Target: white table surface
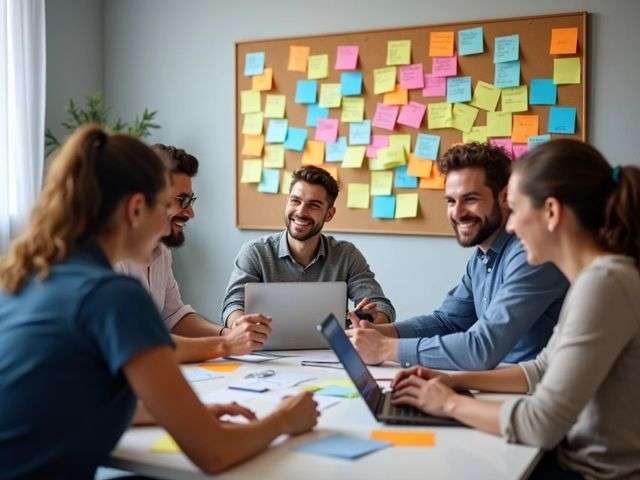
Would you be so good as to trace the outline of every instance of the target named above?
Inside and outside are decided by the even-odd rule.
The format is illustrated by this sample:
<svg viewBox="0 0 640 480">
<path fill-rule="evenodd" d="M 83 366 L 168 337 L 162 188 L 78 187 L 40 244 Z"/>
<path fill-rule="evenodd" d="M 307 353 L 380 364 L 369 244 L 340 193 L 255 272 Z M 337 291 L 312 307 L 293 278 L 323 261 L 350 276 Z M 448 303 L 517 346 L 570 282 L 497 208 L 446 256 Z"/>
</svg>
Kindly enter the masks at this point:
<svg viewBox="0 0 640 480">
<path fill-rule="evenodd" d="M 501 438 L 470 429 L 459 427 L 432 427 L 392 426 L 378 423 L 370 413 L 362 397 L 346 399 L 322 412 L 317 427 L 313 432 L 296 437 L 281 436 L 262 454 L 218 476 L 225 479 L 329 479 L 333 480 L 358 478 L 390 480 L 416 478 L 432 480 L 443 479 L 472 479 L 476 480 L 525 479 L 530 473 L 541 456 L 540 449 L 507 443 Z M 133 427 L 126 432 L 114 450 L 106 466 L 130 471 L 163 479 L 195 479 L 212 478 L 202 473 L 183 453 L 153 453 L 150 447 L 166 433 L 161 427 Z M 332 433 L 341 433 L 368 438 L 371 430 L 376 428 L 426 430 L 435 432 L 435 447 L 394 447 L 381 450 L 353 461 L 314 455 L 295 451 L 296 446 Z M 220 378 L 196 382 L 191 385 L 199 395 L 217 390 L 230 392 L 225 385 L 253 371 L 271 369 L 281 372 L 309 372 L 317 377 L 312 383 L 326 379 L 348 378 L 344 370 L 316 367 L 300 367 L 301 357 L 296 356 L 257 364 L 243 363 L 239 369 Z M 259 417 L 271 410 L 274 404 L 273 394 L 260 394 L 256 398 L 246 401 L 246 405 L 254 410 Z M 376 379 L 393 377 L 399 368 L 391 365 L 370 368 Z M 505 395 L 481 395 L 480 398 L 509 398 Z M 308 355 L 312 352 L 286 352 L 292 355 Z M 389 382 L 379 382 L 384 386 Z"/>
</svg>

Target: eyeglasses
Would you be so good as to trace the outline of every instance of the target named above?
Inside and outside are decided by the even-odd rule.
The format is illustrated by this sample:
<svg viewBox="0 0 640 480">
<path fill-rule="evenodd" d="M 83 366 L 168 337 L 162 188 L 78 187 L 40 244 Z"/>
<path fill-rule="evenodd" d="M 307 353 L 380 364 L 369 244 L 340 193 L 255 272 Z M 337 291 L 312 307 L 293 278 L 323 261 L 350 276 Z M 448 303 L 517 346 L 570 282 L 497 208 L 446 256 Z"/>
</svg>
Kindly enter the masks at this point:
<svg viewBox="0 0 640 480">
<path fill-rule="evenodd" d="M 197 199 L 199 197 L 197 197 L 193 194 L 182 194 L 180 195 L 171 197 L 178 200 L 179 204 L 182 209 L 186 209 L 193 205 Z"/>
<path fill-rule="evenodd" d="M 249 379 L 253 378 L 257 379 L 270 377 L 275 375 L 276 374 L 275 370 L 266 370 L 258 372 L 248 373 L 250 374 L 245 375 L 244 379 Z"/>
</svg>

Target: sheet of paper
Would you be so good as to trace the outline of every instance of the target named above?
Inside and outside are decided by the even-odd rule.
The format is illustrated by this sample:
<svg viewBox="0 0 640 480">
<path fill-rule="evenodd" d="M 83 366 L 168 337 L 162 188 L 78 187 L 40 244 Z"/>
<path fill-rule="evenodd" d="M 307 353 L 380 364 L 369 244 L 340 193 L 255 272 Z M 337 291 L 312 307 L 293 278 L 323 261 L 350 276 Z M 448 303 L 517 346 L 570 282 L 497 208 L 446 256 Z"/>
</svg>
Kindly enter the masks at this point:
<svg viewBox="0 0 640 480">
<path fill-rule="evenodd" d="M 577 50 L 578 32 L 578 27 L 573 27 L 571 28 L 555 28 L 551 30 L 550 54 L 576 54 Z"/>
<path fill-rule="evenodd" d="M 247 134 L 257 135 L 262 134 L 263 130 L 263 112 L 256 112 L 254 113 L 248 113 L 244 115 L 244 119 L 242 133 Z"/>
<path fill-rule="evenodd" d="M 554 74 L 553 78 L 555 84 L 579 84 L 581 80 L 581 64 L 580 57 L 573 57 L 569 58 L 560 58 L 554 59 Z"/>
<path fill-rule="evenodd" d="M 325 154 L 327 162 L 343 162 L 347 147 L 347 141 L 346 137 L 339 137 L 335 143 L 325 144 Z"/>
<path fill-rule="evenodd" d="M 256 379 L 256 383 L 262 384 L 270 390 L 274 390 L 293 387 L 316 379 L 315 375 L 307 373 L 289 372 L 277 372 L 277 370 L 275 375 Z"/>
<path fill-rule="evenodd" d="M 444 176 L 440 174 L 440 173 L 435 162 L 432 165 L 432 169 L 430 178 L 420 178 L 419 187 L 421 189 L 444 190 L 444 186 L 445 180 Z"/>
<path fill-rule="evenodd" d="M 371 173 L 371 182 L 370 193 L 372 196 L 387 195 L 391 195 L 393 184 L 393 172 L 389 171 L 375 171 Z"/>
<path fill-rule="evenodd" d="M 325 362 L 339 362 L 339 360 L 335 353 L 331 350 L 321 350 L 319 351 L 304 352 L 301 359 L 306 361 Z"/>
<path fill-rule="evenodd" d="M 322 118 L 318 119 L 315 134 L 315 140 L 321 141 L 327 143 L 334 143 L 337 141 L 339 124 L 339 120 L 331 118 Z"/>
<path fill-rule="evenodd" d="M 443 102 L 435 103 L 428 104 L 428 129 L 450 128 L 453 124 L 452 111 L 452 107 L 451 103 Z"/>
<path fill-rule="evenodd" d="M 419 199 L 417 193 L 403 193 L 396 196 L 396 207 L 395 218 L 399 219 L 402 218 L 413 218 L 417 217 Z"/>
<path fill-rule="evenodd" d="M 265 61 L 265 51 L 261 52 L 253 52 L 245 54 L 245 61 L 244 76 L 252 76 L 262 74 L 264 69 Z"/>
<path fill-rule="evenodd" d="M 235 362 L 227 362 L 216 361 L 212 362 L 202 363 L 197 366 L 202 368 L 216 372 L 227 373 L 233 372 L 238 369 L 241 365 Z"/>
<path fill-rule="evenodd" d="M 441 32 L 431 32 L 429 38 L 429 57 L 440 57 L 453 56 L 454 52 L 454 31 L 443 31 Z"/>
<path fill-rule="evenodd" d="M 329 114 L 329 109 L 320 107 L 318 104 L 313 103 L 308 105 L 307 110 L 307 114 L 305 126 L 310 127 L 316 127 L 318 119 L 323 118 L 328 118 Z"/>
<path fill-rule="evenodd" d="M 432 60 L 432 75 L 435 77 L 451 77 L 457 75 L 457 56 L 448 56 L 446 57 L 434 57 Z"/>
<path fill-rule="evenodd" d="M 342 105 L 341 116 L 340 121 L 347 123 L 352 122 L 362 122 L 364 118 L 364 111 L 365 103 L 363 97 L 342 97 Z"/>
<path fill-rule="evenodd" d="M 286 138 L 284 144 L 284 148 L 288 150 L 303 151 L 307 138 L 308 132 L 306 128 L 300 128 L 288 127 Z"/>
<path fill-rule="evenodd" d="M 233 355 L 225 357 L 225 358 L 237 361 L 251 363 L 262 363 L 270 361 L 279 359 L 281 357 L 272 356 L 265 354 L 247 354 L 243 355 Z"/>
<path fill-rule="evenodd" d="M 259 192 L 264 193 L 268 193 L 275 194 L 279 193 L 280 177 L 280 171 L 276 169 L 271 169 L 263 168 L 262 174 L 262 178 L 257 188 Z"/>
<path fill-rule="evenodd" d="M 489 141 L 490 145 L 494 145 L 503 149 L 506 155 L 513 159 L 513 150 L 512 143 L 511 139 L 491 138 Z"/>
<path fill-rule="evenodd" d="M 273 144 L 269 145 L 266 145 L 264 149 L 263 166 L 266 168 L 284 168 L 285 164 L 285 160 L 284 147 L 282 144 Z"/>
<path fill-rule="evenodd" d="M 264 114 L 265 118 L 273 118 L 282 119 L 285 117 L 286 97 L 287 96 L 283 95 L 267 94 L 265 104 L 265 110 Z"/>
<path fill-rule="evenodd" d="M 288 120 L 284 119 L 270 119 L 267 128 L 266 143 L 283 143 L 286 139 L 288 127 Z"/>
<path fill-rule="evenodd" d="M 354 45 L 342 45 L 337 47 L 336 61 L 334 66 L 335 70 L 353 70 L 357 68 L 358 57 L 359 51 L 359 47 Z"/>
<path fill-rule="evenodd" d="M 488 83 L 482 81 L 478 81 L 474 90 L 473 96 L 471 100 L 470 105 L 480 108 L 487 111 L 495 111 L 501 92 L 501 90 Z"/>
<path fill-rule="evenodd" d="M 389 66 L 391 67 L 386 67 L 374 69 L 374 94 L 381 94 L 387 92 L 393 91 L 395 89 L 396 81 L 396 66 Z"/>
<path fill-rule="evenodd" d="M 385 196 L 374 196 L 373 198 L 372 217 L 379 219 L 393 219 L 395 215 L 395 196 L 391 195 Z"/>
<path fill-rule="evenodd" d="M 376 160 L 378 161 L 380 169 L 385 169 L 394 168 L 406 164 L 406 156 L 405 151 L 401 148 L 395 147 L 389 146 L 391 147 L 382 148 L 378 149 L 377 156 Z M 370 168 L 372 163 L 370 162 Z"/>
<path fill-rule="evenodd" d="M 554 79 L 532 79 L 530 83 L 531 86 L 529 100 L 529 105 L 555 105 L 557 100 L 557 87 L 553 80 Z"/>
<path fill-rule="evenodd" d="M 471 100 L 471 77 L 466 76 L 464 77 L 451 77 L 447 78 L 447 102 L 451 103 L 462 102 L 467 102 Z"/>
<path fill-rule="evenodd" d="M 394 130 L 395 125 L 399 110 L 398 106 L 385 105 L 378 102 L 372 123 L 374 127 L 376 127 L 388 130 Z"/>
<path fill-rule="evenodd" d="M 361 122 L 353 122 L 349 124 L 349 145 L 369 145 L 371 138 L 371 120 L 365 120 Z"/>
<path fill-rule="evenodd" d="M 511 139 L 513 143 L 527 143 L 529 137 L 538 135 L 539 121 L 539 115 L 513 115 L 512 137 Z"/>
<path fill-rule="evenodd" d="M 341 94 L 344 96 L 348 96 L 361 95 L 362 91 L 363 77 L 362 72 L 352 71 L 354 72 L 343 72 L 341 75 Z"/>
<path fill-rule="evenodd" d="M 487 126 L 473 126 L 470 132 L 463 132 L 463 143 L 477 142 L 482 143 L 486 143 L 488 138 L 487 131 Z"/>
<path fill-rule="evenodd" d="M 426 111 L 426 105 L 412 101 L 407 105 L 403 105 L 400 109 L 399 115 L 396 123 L 418 129 L 420 128 Z"/>
<path fill-rule="evenodd" d="M 260 92 L 251 90 L 242 90 L 241 93 L 241 114 L 261 112 L 261 96 Z"/>
<path fill-rule="evenodd" d="M 403 88 L 398 84 L 397 84 L 394 90 L 390 92 L 384 93 L 383 100 L 383 104 L 388 105 L 406 105 L 408 102 L 408 90 Z"/>
<path fill-rule="evenodd" d="M 323 79 L 329 77 L 329 62 L 327 54 L 322 54 L 318 55 L 311 55 L 308 57 L 307 78 L 311 80 L 314 79 Z"/>
<path fill-rule="evenodd" d="M 484 51 L 483 27 L 472 28 L 458 31 L 458 47 L 459 55 L 462 56 L 483 53 Z"/>
<path fill-rule="evenodd" d="M 395 168 L 394 187 L 398 189 L 405 188 L 418 188 L 418 178 L 408 174 L 408 165 L 403 165 Z"/>
<path fill-rule="evenodd" d="M 416 138 L 415 153 L 416 157 L 419 157 L 423 159 L 430 159 L 434 160 L 438 158 L 438 155 L 441 137 L 437 135 L 433 135 L 429 134 L 419 133 Z"/>
<path fill-rule="evenodd" d="M 410 155 L 408 164 L 407 173 L 410 176 L 418 177 L 423 178 L 429 178 L 431 175 L 431 173 L 433 162 L 432 160 L 426 160 L 419 158 L 414 155 Z"/>
<path fill-rule="evenodd" d="M 407 156 L 411 151 L 411 134 L 395 134 L 389 136 L 389 146 L 392 147 L 402 148 Z"/>
<path fill-rule="evenodd" d="M 367 146 L 366 153 L 367 158 L 376 158 L 378 149 L 388 147 L 389 145 L 389 135 L 379 135 L 377 134 L 372 136 L 371 144 Z"/>
<path fill-rule="evenodd" d="M 288 71 L 304 72 L 303 73 L 307 71 L 307 67 L 308 59 L 310 52 L 310 48 L 307 46 L 297 46 L 291 45 L 289 48 Z"/>
<path fill-rule="evenodd" d="M 307 140 L 302 154 L 301 161 L 302 165 L 310 165 L 321 166 L 324 162 L 324 149 L 325 143 L 322 141 L 311 140 Z"/>
<path fill-rule="evenodd" d="M 390 446 L 390 443 L 363 439 L 353 436 L 349 436 L 341 434 L 334 434 L 324 438 L 306 443 L 296 448 L 297 451 L 309 454 L 353 460 L 359 458 Z"/>
<path fill-rule="evenodd" d="M 512 112 L 487 112 L 487 137 L 510 137 L 512 132 Z"/>
<path fill-rule="evenodd" d="M 241 183 L 258 183 L 261 181 L 262 173 L 262 161 L 258 159 L 259 160 L 243 160 L 243 165 L 241 179 Z"/>
<path fill-rule="evenodd" d="M 519 60 L 519 34 L 506 36 L 496 37 L 494 41 L 494 63 L 499 63 L 510 62 Z"/>
<path fill-rule="evenodd" d="M 386 65 L 406 65 L 411 63 L 411 40 L 393 40 L 387 42 L 387 52 Z"/>
<path fill-rule="evenodd" d="M 344 159 L 341 165 L 342 168 L 361 168 L 364 159 L 364 155 L 366 150 L 366 146 L 347 146 L 346 151 L 344 155 Z"/>
<path fill-rule="evenodd" d="M 282 177 L 280 193 L 284 195 L 288 195 L 292 179 L 292 172 L 290 171 L 283 171 L 283 175 Z"/>
<path fill-rule="evenodd" d="M 518 159 L 528 151 L 528 145 L 526 144 L 514 144 L 513 143 L 512 148 L 514 159 Z"/>
<path fill-rule="evenodd" d="M 152 445 L 151 450 L 154 453 L 180 453 L 181 449 L 172 437 L 168 434 L 165 434 L 161 437 Z"/>
<path fill-rule="evenodd" d="M 473 125 L 478 114 L 478 109 L 463 103 L 454 103 L 452 111 L 453 118 L 452 121 L 452 127 L 464 132 L 470 132 Z"/>
<path fill-rule="evenodd" d="M 541 134 L 543 135 L 531 136 L 529 137 L 528 142 L 528 150 L 532 150 L 532 149 L 541 144 L 551 140 L 551 135 L 547 134 Z"/>
<path fill-rule="evenodd" d="M 551 107 L 550 110 L 548 124 L 548 133 L 570 134 L 574 134 L 576 130 L 576 118 L 577 110 L 573 107 Z"/>
<path fill-rule="evenodd" d="M 369 190 L 369 184 L 363 183 L 349 183 L 347 190 L 348 197 L 347 202 L 347 208 L 365 209 L 369 209 L 369 201 L 370 197 Z"/>
<path fill-rule="evenodd" d="M 342 97 L 340 91 L 342 86 L 338 83 L 322 83 L 320 89 L 319 106 L 323 108 L 335 108 L 340 107 L 341 99 Z"/>
<path fill-rule="evenodd" d="M 528 89 L 527 85 L 522 85 L 522 86 L 510 88 L 506 88 L 502 90 L 501 108 L 503 112 L 524 112 L 528 110 Z"/>
<path fill-rule="evenodd" d="M 264 135 L 244 135 L 244 140 L 243 147 L 241 151 L 242 155 L 257 157 L 261 156 L 264 145 Z"/>
<path fill-rule="evenodd" d="M 322 388 L 314 393 L 314 396 L 328 396 L 344 398 L 355 398 L 359 396 L 358 392 L 354 387 L 349 388 L 340 386 L 328 386 Z"/>
<path fill-rule="evenodd" d="M 197 367 L 189 367 L 181 366 L 181 371 L 183 375 L 188 382 L 197 382 L 201 381 L 214 379 L 219 378 L 224 378 L 224 375 L 214 372 Z"/>
<path fill-rule="evenodd" d="M 424 75 L 422 63 L 418 63 L 399 67 L 399 83 L 402 88 L 407 89 L 420 89 L 424 87 Z"/>
<path fill-rule="evenodd" d="M 395 446 L 410 446 L 414 447 L 418 446 L 431 447 L 435 446 L 435 432 L 416 430 L 376 429 L 371 431 L 370 437 L 374 440 L 388 442 Z"/>
<path fill-rule="evenodd" d="M 500 88 L 506 88 L 520 86 L 520 60 L 516 61 L 495 64 L 494 81 L 494 86 Z"/>
<path fill-rule="evenodd" d="M 252 77 L 252 90 L 259 91 L 268 91 L 272 89 L 273 77 L 273 72 L 272 68 L 265 68 L 262 74 L 258 75 Z"/>
<path fill-rule="evenodd" d="M 425 86 L 422 92 L 424 97 L 442 97 L 446 96 L 446 78 L 442 77 L 434 76 L 430 74 L 425 74 L 424 79 L 424 84 Z"/>
<path fill-rule="evenodd" d="M 298 80 L 296 84 L 296 88 L 295 103 L 304 104 L 315 104 L 317 95 L 317 88 L 318 82 L 315 80 Z"/>
</svg>

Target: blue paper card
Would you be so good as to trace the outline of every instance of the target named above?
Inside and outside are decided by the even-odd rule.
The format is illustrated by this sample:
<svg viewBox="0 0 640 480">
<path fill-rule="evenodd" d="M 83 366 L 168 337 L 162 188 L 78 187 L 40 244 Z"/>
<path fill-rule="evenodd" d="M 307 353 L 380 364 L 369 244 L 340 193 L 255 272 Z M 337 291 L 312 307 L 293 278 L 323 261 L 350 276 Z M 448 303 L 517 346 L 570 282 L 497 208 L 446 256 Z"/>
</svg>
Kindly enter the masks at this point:
<svg viewBox="0 0 640 480">
<path fill-rule="evenodd" d="M 467 29 L 458 31 L 458 52 L 460 56 L 482 53 L 484 52 L 483 37 L 483 27 Z"/>
<path fill-rule="evenodd" d="M 434 160 L 437 159 L 438 155 L 440 140 L 440 136 L 428 134 L 423 134 L 421 133 L 417 135 L 415 150 L 415 155 L 422 158 Z"/>
<path fill-rule="evenodd" d="M 346 152 L 347 146 L 347 140 L 345 136 L 339 137 L 335 143 L 327 144 L 325 146 L 325 154 L 327 162 L 339 162 L 343 161 Z"/>
<path fill-rule="evenodd" d="M 345 72 L 341 74 L 341 95 L 346 96 L 361 95 L 362 91 L 362 87 L 363 77 L 362 72 L 356 71 L 351 71 L 349 72 Z"/>
<path fill-rule="evenodd" d="M 265 138 L 266 143 L 283 143 L 286 139 L 288 127 L 288 120 L 284 119 L 270 119 L 267 130 L 266 140 Z"/>
<path fill-rule="evenodd" d="M 413 176 L 408 176 L 407 171 L 408 167 L 405 165 L 395 168 L 394 183 L 395 188 L 418 188 L 418 178 Z"/>
<path fill-rule="evenodd" d="M 466 76 L 462 77 L 447 77 L 447 103 L 457 103 L 466 102 L 471 100 L 471 76 Z"/>
<path fill-rule="evenodd" d="M 349 145 L 369 145 L 371 138 L 371 120 L 366 120 L 361 122 L 353 122 L 349 124 Z"/>
<path fill-rule="evenodd" d="M 530 151 L 537 146 L 541 144 L 551 140 L 551 135 L 547 134 L 542 134 L 544 135 L 530 136 L 528 138 L 528 151 Z"/>
<path fill-rule="evenodd" d="M 306 128 L 295 128 L 289 127 L 287 131 L 286 140 L 285 138 L 284 147 L 285 149 L 299 151 L 303 151 L 307 138 L 308 132 Z"/>
<path fill-rule="evenodd" d="M 531 82 L 529 102 L 530 105 L 555 105 L 557 100 L 557 87 L 553 80 L 554 79 L 532 79 Z"/>
<path fill-rule="evenodd" d="M 317 91 L 317 80 L 298 80 L 297 83 L 296 90 L 295 103 L 306 104 L 312 104 L 316 103 Z"/>
<path fill-rule="evenodd" d="M 276 169 L 262 169 L 262 177 L 261 181 L 258 185 L 258 191 L 264 193 L 272 193 L 276 194 L 280 192 L 279 191 L 280 171 Z"/>
<path fill-rule="evenodd" d="M 548 125 L 548 133 L 575 134 L 576 118 L 577 109 L 573 107 L 551 107 L 550 109 Z"/>
<path fill-rule="evenodd" d="M 496 37 L 494 44 L 494 63 L 498 63 L 509 62 L 519 60 L 519 34 L 501 37 Z"/>
<path fill-rule="evenodd" d="M 297 451 L 319 455 L 334 457 L 345 459 L 356 459 L 379 450 L 389 447 L 390 443 L 339 434 L 335 434 L 324 438 L 306 443 L 296 448 Z"/>
<path fill-rule="evenodd" d="M 372 217 L 380 219 L 394 219 L 395 213 L 395 208 L 396 198 L 392 195 L 387 196 L 373 196 L 373 202 Z"/>
<path fill-rule="evenodd" d="M 506 88 L 520 86 L 520 61 L 513 61 L 511 62 L 499 63 L 495 64 L 494 86 L 498 88 Z"/>
<path fill-rule="evenodd" d="M 357 390 L 353 387 L 347 387 L 335 385 L 331 385 L 320 389 L 313 393 L 317 395 L 340 397 L 345 398 L 358 396 Z"/>
<path fill-rule="evenodd" d="M 307 109 L 306 126 L 309 127 L 316 127 L 318 119 L 323 118 L 328 118 L 329 114 L 329 109 L 321 107 L 315 103 L 308 105 Z"/>
<path fill-rule="evenodd" d="M 252 53 L 247 53 L 245 57 L 245 63 L 244 76 L 253 76 L 262 74 L 264 72 L 265 58 L 265 52 L 254 52 Z"/>
</svg>

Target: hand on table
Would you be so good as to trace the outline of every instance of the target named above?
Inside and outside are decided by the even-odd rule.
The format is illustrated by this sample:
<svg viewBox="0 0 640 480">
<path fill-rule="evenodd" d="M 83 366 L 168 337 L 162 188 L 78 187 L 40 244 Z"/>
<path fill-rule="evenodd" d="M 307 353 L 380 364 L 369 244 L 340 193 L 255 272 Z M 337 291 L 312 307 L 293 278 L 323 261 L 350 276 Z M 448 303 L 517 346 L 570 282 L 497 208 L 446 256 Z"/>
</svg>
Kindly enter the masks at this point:
<svg viewBox="0 0 640 480">
<path fill-rule="evenodd" d="M 253 411 L 234 402 L 227 404 L 215 404 L 205 405 L 206 408 L 218 421 L 224 421 L 220 419 L 225 415 L 236 416 L 240 416 L 245 418 L 250 421 L 256 420 L 256 417 Z"/>
<path fill-rule="evenodd" d="M 292 435 L 297 435 L 308 431 L 314 428 L 317 423 L 317 419 L 320 415 L 317 409 L 317 403 L 313 400 L 313 396 L 311 392 L 303 392 L 294 396 L 284 398 L 277 409 L 280 413 L 284 422 L 285 429 L 285 433 Z"/>
<path fill-rule="evenodd" d="M 271 331 L 271 318 L 260 314 L 251 314 L 249 315 L 243 315 L 234 321 L 234 325 L 225 332 L 224 336 L 228 350 L 228 354 L 241 355 L 246 354 L 254 350 L 262 348 Z"/>
</svg>

